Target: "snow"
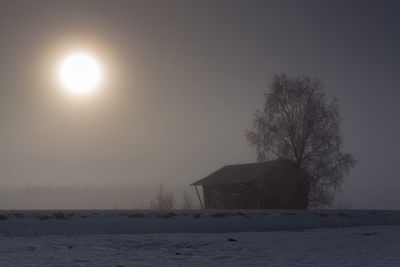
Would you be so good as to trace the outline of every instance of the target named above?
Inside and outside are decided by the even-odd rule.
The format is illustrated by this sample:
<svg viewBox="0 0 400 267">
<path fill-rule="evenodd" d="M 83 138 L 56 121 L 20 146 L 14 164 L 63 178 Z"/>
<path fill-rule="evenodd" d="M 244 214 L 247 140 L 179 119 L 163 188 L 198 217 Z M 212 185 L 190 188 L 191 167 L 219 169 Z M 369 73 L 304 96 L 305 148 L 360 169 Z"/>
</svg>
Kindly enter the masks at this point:
<svg viewBox="0 0 400 267">
<path fill-rule="evenodd" d="M 0 266 L 266 266 L 381 266 L 396 266 L 400 261 L 400 241 L 400 226 L 365 226 L 361 227 L 326 229 L 317 229 L 301 231 L 246 232 L 236 233 L 199 233 L 115 235 L 56 236 L 24 237 L 0 237 Z M 237 241 L 228 241 L 230 238 Z"/>
<path fill-rule="evenodd" d="M 397 265 L 400 261 L 400 211 L 363 211 L 311 210 L 307 211 L 251 210 L 202 210 L 184 211 L 124 210 L 48 211 L 0 211 L 0 266 L 192 266 L 266 266 L 372 266 Z"/>
<path fill-rule="evenodd" d="M 360 226 L 373 225 L 400 225 L 400 211 L 365 211 L 309 210 L 200 210 L 184 211 L 180 210 L 168 211 L 142 210 L 89 210 L 49 211 L 6 211 L 0 212 L 0 235 L 9 236 L 20 236 L 82 234 L 135 234 L 158 233 L 210 233 L 272 231 L 283 230 L 299 230 L 329 227 Z"/>
</svg>

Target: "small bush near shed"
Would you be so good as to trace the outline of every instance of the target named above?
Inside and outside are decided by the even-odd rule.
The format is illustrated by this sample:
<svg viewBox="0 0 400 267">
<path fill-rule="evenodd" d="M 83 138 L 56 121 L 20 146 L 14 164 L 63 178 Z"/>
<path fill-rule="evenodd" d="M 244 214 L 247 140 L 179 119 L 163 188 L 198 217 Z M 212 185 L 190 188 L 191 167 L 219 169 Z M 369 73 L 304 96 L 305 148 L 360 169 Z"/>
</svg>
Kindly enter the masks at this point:
<svg viewBox="0 0 400 267">
<path fill-rule="evenodd" d="M 52 218 L 48 215 L 46 214 L 38 214 L 40 215 L 36 215 L 36 218 L 40 220 L 44 220 Z"/>
<path fill-rule="evenodd" d="M 177 216 L 177 214 L 173 212 L 169 212 L 160 216 L 162 218 L 168 218 L 172 217 Z"/>
<path fill-rule="evenodd" d="M 54 217 L 57 219 L 68 219 L 68 216 L 65 214 L 61 212 L 55 212 L 57 213 L 53 213 Z"/>
<path fill-rule="evenodd" d="M 212 214 L 211 216 L 216 218 L 221 217 L 226 217 L 227 215 L 223 213 L 217 213 L 219 212 Z"/>
</svg>

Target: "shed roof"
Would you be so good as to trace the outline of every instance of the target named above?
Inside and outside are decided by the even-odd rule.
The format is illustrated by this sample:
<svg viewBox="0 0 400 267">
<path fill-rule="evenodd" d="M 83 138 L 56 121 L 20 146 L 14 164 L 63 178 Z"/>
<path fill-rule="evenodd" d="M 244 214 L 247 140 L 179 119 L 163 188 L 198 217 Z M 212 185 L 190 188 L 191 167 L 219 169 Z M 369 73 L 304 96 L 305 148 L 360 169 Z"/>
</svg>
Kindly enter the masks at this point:
<svg viewBox="0 0 400 267">
<path fill-rule="evenodd" d="M 211 185 L 232 184 L 249 182 L 254 181 L 263 176 L 276 170 L 284 168 L 293 167 L 295 163 L 293 161 L 284 159 L 279 159 L 271 161 L 245 164 L 229 165 L 225 166 L 204 178 L 197 181 L 190 185 L 198 186 L 196 185 L 206 186 Z"/>
</svg>

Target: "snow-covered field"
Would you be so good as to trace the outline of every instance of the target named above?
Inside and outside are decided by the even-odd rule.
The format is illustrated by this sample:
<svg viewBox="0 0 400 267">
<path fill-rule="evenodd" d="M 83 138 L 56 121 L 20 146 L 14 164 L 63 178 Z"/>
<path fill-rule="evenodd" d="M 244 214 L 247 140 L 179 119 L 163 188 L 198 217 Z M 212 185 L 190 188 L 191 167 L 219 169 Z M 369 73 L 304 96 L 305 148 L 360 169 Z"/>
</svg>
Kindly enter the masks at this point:
<svg viewBox="0 0 400 267">
<path fill-rule="evenodd" d="M 400 211 L 334 210 L 193 210 L 189 211 L 175 210 L 167 211 L 145 210 L 66 210 L 60 211 L 44 210 L 42 211 L 0 211 L 0 235 L 7 236 L 73 235 L 92 234 L 136 234 L 159 233 L 215 233 L 238 232 L 253 232 L 287 230 L 301 230 L 319 228 L 378 225 L 400 225 Z"/>
<path fill-rule="evenodd" d="M 203 233 L 115 235 L 54 236 L 0 238 L 0 266 L 400 266 L 400 226 L 365 226 L 361 227 L 326 229 L 317 229 L 301 231 L 248 232 L 211 234 Z"/>
<path fill-rule="evenodd" d="M 0 266 L 188 266 L 307 266 L 400 266 L 400 212 L 394 211 L 268 211 L 264 210 L 244 211 L 199 210 L 195 211 L 97 211 L 0 211 Z"/>
</svg>

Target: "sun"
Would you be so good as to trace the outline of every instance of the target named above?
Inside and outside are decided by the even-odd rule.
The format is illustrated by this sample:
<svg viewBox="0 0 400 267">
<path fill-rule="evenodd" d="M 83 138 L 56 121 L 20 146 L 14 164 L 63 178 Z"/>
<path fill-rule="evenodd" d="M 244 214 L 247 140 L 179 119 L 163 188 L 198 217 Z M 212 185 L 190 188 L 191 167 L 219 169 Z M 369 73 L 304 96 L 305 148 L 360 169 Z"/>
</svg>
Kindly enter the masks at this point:
<svg viewBox="0 0 400 267">
<path fill-rule="evenodd" d="M 71 93 L 78 95 L 87 95 L 97 90 L 99 86 L 101 79 L 102 74 L 100 66 L 97 60 L 93 56 L 88 53 L 84 52 L 74 52 L 65 57 L 61 63 L 59 69 L 59 77 L 61 82 L 66 89 Z"/>
</svg>

